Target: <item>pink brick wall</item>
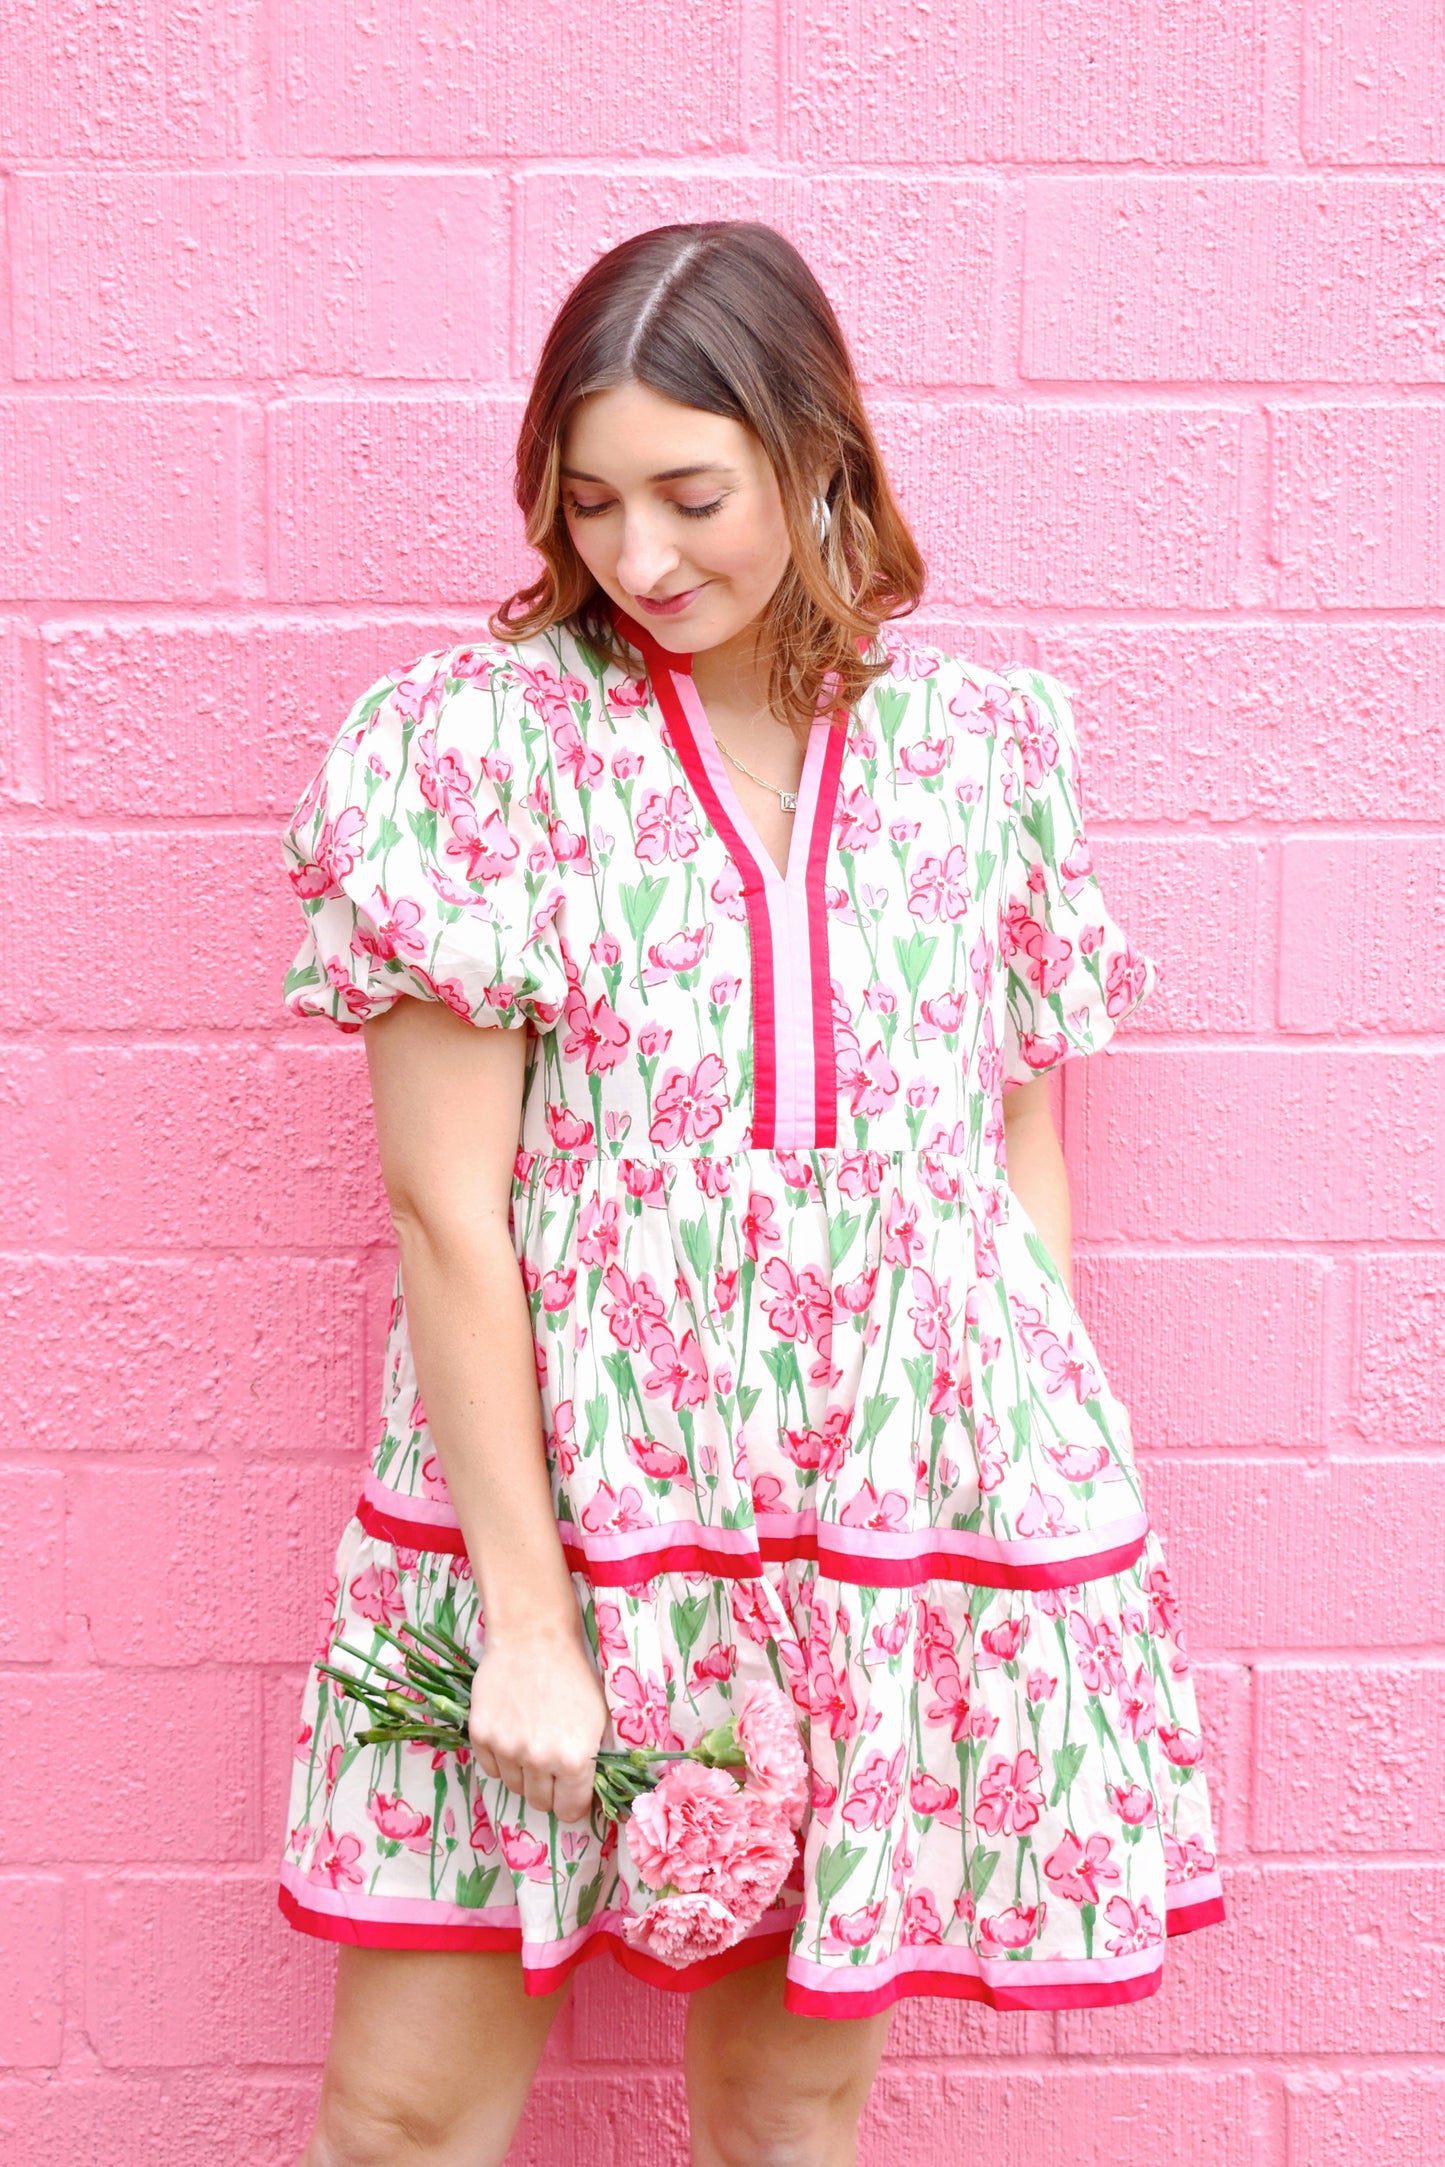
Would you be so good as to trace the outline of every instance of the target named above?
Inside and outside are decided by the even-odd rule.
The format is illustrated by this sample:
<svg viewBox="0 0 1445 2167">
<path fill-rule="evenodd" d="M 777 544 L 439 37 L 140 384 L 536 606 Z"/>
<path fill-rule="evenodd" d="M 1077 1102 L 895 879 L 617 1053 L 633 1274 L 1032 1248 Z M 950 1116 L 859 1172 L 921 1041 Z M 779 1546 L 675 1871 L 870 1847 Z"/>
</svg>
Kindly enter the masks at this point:
<svg viewBox="0 0 1445 2167">
<path fill-rule="evenodd" d="M 1075 1181 L 1080 1301 L 1125 1397 L 1189 1618 L 1212 1739 L 1231 1923 L 1173 1945 L 1164 1993 L 1130 2011 L 1005 2019 L 959 2005 L 904 2005 L 869 2117 L 865 2156 L 880 2167 L 1434 2167 L 1445 2139 L 1445 1829 L 1438 1759 L 1445 1739 L 1445 973 L 1445 21 L 1435 0 L 1051 0 L 1016 10 L 961 0 L 738 0 L 679 21 L 675 5 L 482 4 L 15 0 L 0 6 L 0 1107 L 5 1378 L 0 1435 L 0 1697 L 7 1745 L 0 1880 L 0 2149 L 31 2167 L 290 2167 L 309 2119 L 335 1955 L 284 1927 L 273 1894 L 295 1713 L 331 1552 L 369 1446 L 390 1258 L 379 1182 L 353 1179 L 337 1139 L 370 1121 L 358 1048 L 283 1022 L 278 993 L 298 925 L 281 880 L 276 829 L 355 692 L 385 666 L 470 632 L 522 568 L 505 473 L 522 392 L 551 308 L 593 252 L 639 227 L 692 216 L 762 215 L 802 244 L 837 300 L 932 571 L 929 624 L 984 658 L 1036 658 L 1078 687 L 1098 853 L 1122 919 L 1166 966 L 1166 983 L 1118 1052 L 1069 1072 L 1060 1102 Z M 596 2167 L 679 2160 L 679 2005 L 594 1968 L 559 2026 L 516 2157 L 553 2167 L 581 2114 Z"/>
</svg>

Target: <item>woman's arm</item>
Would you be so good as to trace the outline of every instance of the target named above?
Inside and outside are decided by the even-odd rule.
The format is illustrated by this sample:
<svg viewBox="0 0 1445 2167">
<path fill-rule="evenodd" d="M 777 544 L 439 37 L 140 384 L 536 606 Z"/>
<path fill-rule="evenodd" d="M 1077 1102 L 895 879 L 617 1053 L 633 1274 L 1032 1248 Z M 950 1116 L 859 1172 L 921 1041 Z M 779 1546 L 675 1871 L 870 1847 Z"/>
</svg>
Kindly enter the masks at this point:
<svg viewBox="0 0 1445 2167">
<path fill-rule="evenodd" d="M 477 1583 L 485 1637 L 470 1709 L 476 1763 L 540 1809 L 577 1821 L 590 1810 L 593 1764 L 608 1715 L 557 1528 L 547 1469 L 529 1306 L 509 1227 L 510 1193 L 520 1125 L 526 1034 L 520 1029 L 478 1028 L 440 1004 L 405 997 L 364 1026 L 383 1177 L 399 1246 L 402 1282 L 420 1394 Z"/>
<path fill-rule="evenodd" d="M 1028 1083 L 1008 1088 L 1003 1095 L 1008 1183 L 1036 1227 L 1072 1296 L 1071 1202 L 1065 1163 L 1049 1105 L 1049 1076 L 1043 1075 Z"/>
</svg>

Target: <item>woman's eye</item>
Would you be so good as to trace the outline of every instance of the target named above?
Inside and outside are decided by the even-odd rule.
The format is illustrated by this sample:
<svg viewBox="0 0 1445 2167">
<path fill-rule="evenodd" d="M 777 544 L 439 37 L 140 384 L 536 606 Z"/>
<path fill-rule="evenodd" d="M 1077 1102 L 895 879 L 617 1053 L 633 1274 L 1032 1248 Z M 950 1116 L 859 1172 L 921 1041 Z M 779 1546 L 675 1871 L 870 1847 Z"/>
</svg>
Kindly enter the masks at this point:
<svg viewBox="0 0 1445 2167">
<path fill-rule="evenodd" d="M 685 516 L 692 518 L 703 518 L 714 515 L 721 507 L 724 498 L 720 497 L 709 504 L 698 506 L 678 505 L 677 509 Z"/>
<path fill-rule="evenodd" d="M 585 518 L 598 515 L 609 508 L 605 503 L 584 505 L 574 499 L 570 503 L 570 510 L 576 517 Z"/>
</svg>

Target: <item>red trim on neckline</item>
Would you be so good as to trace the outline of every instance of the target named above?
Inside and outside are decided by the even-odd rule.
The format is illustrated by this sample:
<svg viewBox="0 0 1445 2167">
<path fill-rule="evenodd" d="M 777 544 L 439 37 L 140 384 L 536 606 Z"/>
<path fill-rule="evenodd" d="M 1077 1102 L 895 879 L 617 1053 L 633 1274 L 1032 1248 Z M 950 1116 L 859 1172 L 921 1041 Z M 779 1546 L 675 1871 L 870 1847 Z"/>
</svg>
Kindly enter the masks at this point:
<svg viewBox="0 0 1445 2167">
<path fill-rule="evenodd" d="M 673 679 L 673 672 L 691 675 L 691 656 L 669 654 L 630 615 L 614 610 L 614 623 L 643 656 L 651 690 L 661 705 L 673 745 L 695 795 L 724 844 L 741 881 L 751 943 L 753 1022 L 753 1115 L 750 1140 L 753 1146 L 766 1147 L 774 1141 L 777 1117 L 777 1064 L 772 925 L 764 873 L 734 824 L 709 775 Z"/>
<path fill-rule="evenodd" d="M 830 728 L 819 785 L 805 878 L 812 1003 L 812 1034 L 814 1054 L 814 1116 L 817 1147 L 829 1148 L 837 1145 L 839 1089 L 829 951 L 829 933 L 826 893 L 826 867 L 834 824 L 848 729 L 847 722 Z"/>
<path fill-rule="evenodd" d="M 674 673 L 692 677 L 692 655 L 670 653 L 633 616 L 612 605 L 613 625 L 642 656 L 650 688 L 662 708 L 672 742 L 695 795 L 727 851 L 741 883 L 751 945 L 753 1020 L 753 1116 L 747 1140 L 751 1148 L 776 1148 L 778 1071 L 774 941 L 767 877 L 715 789 L 674 681 Z M 829 958 L 825 878 L 849 723 L 840 709 L 830 724 L 803 876 L 808 940 L 814 1133 L 811 1148 L 836 1146 L 838 1085 Z"/>
</svg>

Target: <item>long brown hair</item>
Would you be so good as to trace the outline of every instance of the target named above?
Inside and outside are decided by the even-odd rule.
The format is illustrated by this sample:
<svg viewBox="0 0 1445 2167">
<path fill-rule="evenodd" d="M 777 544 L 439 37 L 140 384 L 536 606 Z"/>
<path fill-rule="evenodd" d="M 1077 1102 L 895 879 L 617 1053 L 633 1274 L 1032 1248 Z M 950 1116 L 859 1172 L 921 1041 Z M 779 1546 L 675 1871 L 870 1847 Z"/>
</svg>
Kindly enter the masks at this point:
<svg viewBox="0 0 1445 2167">
<path fill-rule="evenodd" d="M 756 221 L 713 221 L 660 227 L 631 237 L 599 258 L 569 292 L 546 338 L 518 435 L 515 488 L 529 542 L 543 558 L 542 576 L 510 597 L 488 620 L 493 636 L 515 642 L 563 623 L 610 663 L 632 670 L 636 661 L 613 627 L 610 600 L 578 557 L 566 527 L 559 475 L 563 429 L 575 403 L 595 392 L 635 381 L 676 402 L 737 420 L 756 432 L 776 473 L 792 547 L 791 560 L 770 602 L 763 634 L 771 657 L 770 703 L 783 720 L 806 727 L 824 702 L 849 709 L 890 663 L 876 636 L 881 623 L 918 608 L 926 568 L 888 481 L 839 324 L 823 290 L 798 251 L 775 229 Z M 815 477 L 828 474 L 829 529 L 820 543 L 812 512 Z"/>
</svg>

